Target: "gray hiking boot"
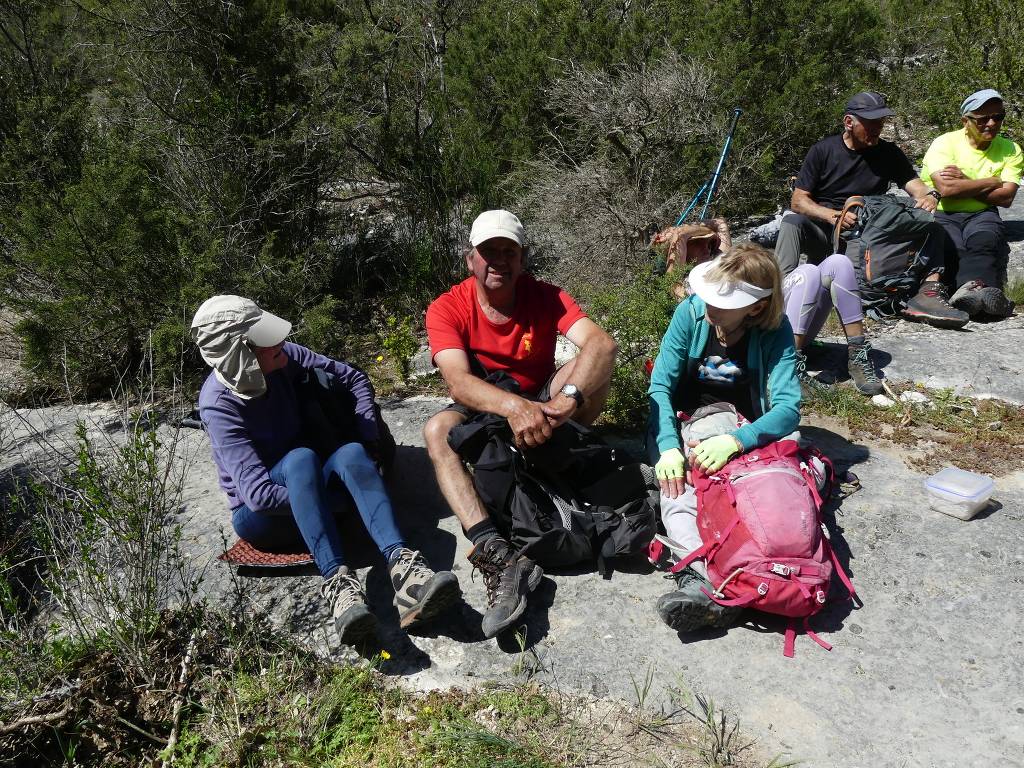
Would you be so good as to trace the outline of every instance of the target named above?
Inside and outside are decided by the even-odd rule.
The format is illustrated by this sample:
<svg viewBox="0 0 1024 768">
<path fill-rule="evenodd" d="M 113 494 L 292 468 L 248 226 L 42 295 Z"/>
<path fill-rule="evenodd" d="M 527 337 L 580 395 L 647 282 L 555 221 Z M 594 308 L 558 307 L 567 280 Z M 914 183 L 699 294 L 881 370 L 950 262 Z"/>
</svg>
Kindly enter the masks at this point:
<svg viewBox="0 0 1024 768">
<path fill-rule="evenodd" d="M 1004 318 L 1012 315 L 1015 305 L 998 287 L 986 285 L 983 281 L 971 280 L 960 287 L 953 295 L 950 300 L 951 304 L 967 313 L 972 317 L 983 314 Z"/>
<path fill-rule="evenodd" d="M 472 549 L 468 556 L 469 561 L 483 576 L 488 598 L 488 607 L 483 617 L 482 628 L 485 637 L 492 638 L 513 625 L 525 611 L 528 593 L 535 589 L 543 575 L 542 569 L 527 557 L 519 557 L 510 544 L 500 536 L 494 536 Z"/>
<path fill-rule="evenodd" d="M 377 620 L 366 604 L 366 598 L 357 576 L 351 573 L 346 566 L 342 566 L 328 579 L 322 583 L 321 592 L 324 597 L 332 601 L 332 612 L 337 633 L 341 644 L 359 646 L 375 638 Z"/>
<path fill-rule="evenodd" d="M 935 327 L 957 329 L 963 328 L 970 321 L 970 315 L 966 312 L 952 307 L 949 302 L 948 289 L 941 281 L 927 281 L 922 283 L 918 292 L 908 302 L 903 314 L 909 319 L 926 323 Z"/>
<path fill-rule="evenodd" d="M 712 592 L 713 588 L 710 582 L 688 566 L 678 573 L 667 575 L 666 578 L 675 578 L 677 589 L 661 596 L 657 601 L 656 609 L 663 622 L 677 632 L 691 632 L 708 627 L 727 627 L 736 624 L 744 608 L 722 606 L 712 600 L 702 589 Z"/>
<path fill-rule="evenodd" d="M 871 348 L 870 343 L 865 341 L 863 345 L 848 345 L 848 370 L 855 386 L 864 395 L 872 396 L 881 393 L 884 389 L 882 383 L 877 374 L 869 355 Z"/>
<path fill-rule="evenodd" d="M 461 590 L 456 576 L 451 571 L 433 572 L 420 552 L 402 547 L 390 567 L 390 575 L 395 594 L 393 602 L 398 611 L 401 628 L 407 628 L 433 618 L 455 603 L 461 595 Z"/>
<path fill-rule="evenodd" d="M 980 314 L 983 310 L 983 297 L 982 290 L 986 287 L 982 281 L 972 280 L 965 283 L 956 290 L 950 299 L 950 304 L 956 308 L 966 313 L 972 317 Z"/>
</svg>

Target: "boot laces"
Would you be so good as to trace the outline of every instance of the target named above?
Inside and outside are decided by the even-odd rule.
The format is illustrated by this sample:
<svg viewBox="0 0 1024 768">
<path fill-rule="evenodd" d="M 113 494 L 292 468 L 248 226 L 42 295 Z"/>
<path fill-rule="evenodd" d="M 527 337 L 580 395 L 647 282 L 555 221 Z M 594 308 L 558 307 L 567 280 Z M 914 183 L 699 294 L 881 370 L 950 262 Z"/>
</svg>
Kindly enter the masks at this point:
<svg viewBox="0 0 1024 768">
<path fill-rule="evenodd" d="M 866 380 L 871 381 L 878 381 L 877 374 L 869 357 L 870 345 L 866 343 L 860 347 L 852 358 L 851 363 L 861 369 Z"/>
<path fill-rule="evenodd" d="M 360 583 L 356 575 L 339 570 L 321 586 L 321 591 L 324 596 L 329 598 L 335 603 L 336 613 L 340 613 L 355 605 L 365 602 L 365 600 Z"/>
<path fill-rule="evenodd" d="M 427 580 L 434 575 L 420 551 L 402 548 L 392 567 L 393 572 L 399 576 L 400 581 L 404 583 L 410 576 L 417 577 Z"/>
<path fill-rule="evenodd" d="M 796 370 L 798 377 L 802 378 L 806 376 L 807 366 L 807 356 L 800 350 L 796 350 Z"/>
<path fill-rule="evenodd" d="M 483 579 L 487 595 L 488 607 L 492 607 L 496 604 L 501 586 L 502 575 L 510 565 L 501 556 L 508 553 L 502 551 L 487 550 L 485 545 L 477 555 L 471 559 L 473 569 L 470 575 L 472 581 L 475 574 L 478 570 Z"/>
<path fill-rule="evenodd" d="M 948 300 L 948 290 L 945 285 L 940 281 L 927 281 L 923 289 L 923 293 L 927 296 L 940 299 L 944 302 Z"/>
</svg>

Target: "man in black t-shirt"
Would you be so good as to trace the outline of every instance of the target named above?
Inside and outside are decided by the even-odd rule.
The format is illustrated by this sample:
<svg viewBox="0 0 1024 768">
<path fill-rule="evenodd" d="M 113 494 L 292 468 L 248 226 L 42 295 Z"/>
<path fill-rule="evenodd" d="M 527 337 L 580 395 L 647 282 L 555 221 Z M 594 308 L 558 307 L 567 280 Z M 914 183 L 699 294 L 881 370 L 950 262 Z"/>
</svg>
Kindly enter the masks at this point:
<svg viewBox="0 0 1024 768">
<path fill-rule="evenodd" d="M 885 118 L 893 115 L 882 95 L 874 92 L 860 92 L 847 101 L 842 134 L 831 136 L 817 143 L 809 150 L 797 178 L 790 205 L 791 212 L 782 219 L 775 253 L 784 277 L 798 266 L 801 253 L 806 254 L 811 263 L 818 263 L 833 252 L 832 233 L 849 196 L 885 194 L 891 182 L 901 187 L 917 201 L 917 207 L 933 212 L 939 200 L 921 180 L 903 151 L 893 143 L 879 139 Z M 855 223 L 855 214 L 847 213 L 841 225 L 845 231 Z"/>
</svg>

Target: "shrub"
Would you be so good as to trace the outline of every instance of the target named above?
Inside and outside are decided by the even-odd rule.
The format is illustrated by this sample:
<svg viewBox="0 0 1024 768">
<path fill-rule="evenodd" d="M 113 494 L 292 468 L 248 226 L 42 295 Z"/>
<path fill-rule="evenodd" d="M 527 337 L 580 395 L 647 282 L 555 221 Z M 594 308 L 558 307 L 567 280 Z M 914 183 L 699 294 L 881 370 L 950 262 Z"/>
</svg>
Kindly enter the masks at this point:
<svg viewBox="0 0 1024 768">
<path fill-rule="evenodd" d="M 630 429 L 643 428 L 647 413 L 647 391 L 649 380 L 645 367 L 645 361 L 656 357 L 660 343 L 677 303 L 671 289 L 679 275 L 658 276 L 648 272 L 641 272 L 632 280 L 624 285 L 594 291 L 587 296 L 587 303 L 591 317 L 617 340 L 619 351 L 613 373 L 611 392 L 602 418 L 617 426 Z"/>
<path fill-rule="evenodd" d="M 76 429 L 77 448 L 74 467 L 59 479 L 34 481 L 19 503 L 26 506 L 23 517 L 35 521 L 35 535 L 46 564 L 42 572 L 42 585 L 60 607 L 62 622 L 75 638 L 87 640 L 100 636 L 139 670 L 149 666 L 143 648 L 159 617 L 160 611 L 171 604 L 189 604 L 198 584 L 180 550 L 181 531 L 174 518 L 180 508 L 184 466 L 176 455 L 176 439 L 163 446 L 155 431 L 137 418 L 125 421 L 124 443 L 116 446 L 111 439 L 97 443 L 82 423 Z"/>
</svg>

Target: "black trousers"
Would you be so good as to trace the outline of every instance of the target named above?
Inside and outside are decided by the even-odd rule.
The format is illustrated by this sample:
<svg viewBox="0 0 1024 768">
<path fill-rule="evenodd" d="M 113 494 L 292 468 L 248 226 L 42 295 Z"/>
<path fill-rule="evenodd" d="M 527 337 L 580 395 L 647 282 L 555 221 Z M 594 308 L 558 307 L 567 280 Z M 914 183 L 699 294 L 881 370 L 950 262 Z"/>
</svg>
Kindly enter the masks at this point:
<svg viewBox="0 0 1024 768">
<path fill-rule="evenodd" d="M 953 287 L 957 288 L 972 280 L 978 280 L 987 285 L 1001 288 L 1005 280 L 1009 250 L 1002 219 L 995 208 L 989 208 L 982 211 L 970 213 L 948 213 L 936 210 L 935 219 L 943 228 L 946 263 L 950 266 L 949 275 L 955 278 Z"/>
</svg>

